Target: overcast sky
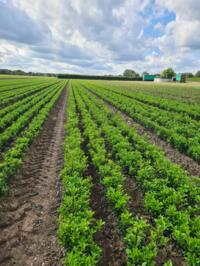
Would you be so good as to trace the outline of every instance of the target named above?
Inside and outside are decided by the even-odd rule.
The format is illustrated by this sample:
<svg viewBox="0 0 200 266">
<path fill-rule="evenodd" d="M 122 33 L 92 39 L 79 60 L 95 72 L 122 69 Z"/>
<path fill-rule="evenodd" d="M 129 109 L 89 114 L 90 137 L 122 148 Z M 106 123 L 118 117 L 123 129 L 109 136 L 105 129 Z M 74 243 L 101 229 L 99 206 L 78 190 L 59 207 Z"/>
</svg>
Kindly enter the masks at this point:
<svg viewBox="0 0 200 266">
<path fill-rule="evenodd" d="M 130 68 L 140 72 L 147 71 L 151 73 L 158 72 L 168 66 L 172 67 L 178 72 L 196 72 L 200 67 L 200 0 L 73 0 L 0 0 L 0 68 L 21 69 L 26 71 L 83 73 L 98 74 L 121 74 L 125 68 Z"/>
</svg>

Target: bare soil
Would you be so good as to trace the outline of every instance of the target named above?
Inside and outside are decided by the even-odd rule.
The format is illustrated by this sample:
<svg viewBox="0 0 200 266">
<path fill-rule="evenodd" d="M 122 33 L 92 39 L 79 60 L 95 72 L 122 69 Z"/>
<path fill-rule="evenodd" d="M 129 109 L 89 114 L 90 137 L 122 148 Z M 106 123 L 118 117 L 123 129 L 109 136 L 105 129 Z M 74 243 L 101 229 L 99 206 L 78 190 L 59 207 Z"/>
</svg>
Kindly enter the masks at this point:
<svg viewBox="0 0 200 266">
<path fill-rule="evenodd" d="M 97 175 L 92 174 L 93 181 L 93 185 L 91 193 L 90 204 L 95 214 L 95 217 L 97 220 L 102 219 L 105 223 L 101 231 L 97 232 L 94 238 L 96 242 L 102 249 L 102 256 L 100 261 L 98 265 L 101 266 L 109 265 L 110 266 L 123 266 L 127 265 L 126 263 L 127 259 L 125 249 L 125 244 L 122 236 L 118 228 L 117 221 L 106 199 L 105 194 L 105 190 L 100 183 L 100 177 L 96 174 Z M 94 174 L 94 169 L 90 168 L 90 169 Z"/>
<path fill-rule="evenodd" d="M 20 266 L 37 266 L 41 265 L 56 266 L 61 265 L 60 260 L 63 254 L 63 250 L 58 243 L 57 236 L 57 209 L 60 204 L 62 189 L 59 177 L 59 173 L 63 166 L 63 145 L 65 137 L 65 132 L 64 127 L 66 115 L 67 90 L 66 87 L 50 113 L 49 117 L 45 123 L 42 131 L 37 139 L 31 146 L 24 160 L 22 168 L 19 172 L 11 181 L 8 193 L 0 199 L 0 265 L 5 266 L 17 265 Z"/>
</svg>

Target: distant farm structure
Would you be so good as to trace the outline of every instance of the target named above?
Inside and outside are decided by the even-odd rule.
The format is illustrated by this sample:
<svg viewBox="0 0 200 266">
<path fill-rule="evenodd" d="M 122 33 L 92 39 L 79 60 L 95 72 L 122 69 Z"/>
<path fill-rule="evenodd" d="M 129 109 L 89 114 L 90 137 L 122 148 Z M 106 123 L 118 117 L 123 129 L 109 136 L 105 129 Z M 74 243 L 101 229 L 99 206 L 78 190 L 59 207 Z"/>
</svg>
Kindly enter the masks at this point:
<svg viewBox="0 0 200 266">
<path fill-rule="evenodd" d="M 156 75 L 144 74 L 143 77 L 143 81 L 154 81 L 154 79 L 158 76 Z"/>
<path fill-rule="evenodd" d="M 163 78 L 157 75 L 144 74 L 143 77 L 143 81 L 151 81 L 163 83 L 164 82 L 186 82 L 186 76 L 185 74 L 178 73 L 175 77 L 168 79 L 170 78 Z"/>
</svg>

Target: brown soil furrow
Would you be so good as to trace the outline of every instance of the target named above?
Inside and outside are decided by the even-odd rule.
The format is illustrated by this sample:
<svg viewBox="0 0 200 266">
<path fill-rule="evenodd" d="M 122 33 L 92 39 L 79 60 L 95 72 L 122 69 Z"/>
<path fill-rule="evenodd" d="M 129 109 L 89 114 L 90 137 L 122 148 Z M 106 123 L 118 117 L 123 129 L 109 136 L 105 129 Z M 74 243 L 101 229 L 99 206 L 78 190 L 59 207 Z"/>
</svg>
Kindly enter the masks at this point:
<svg viewBox="0 0 200 266">
<path fill-rule="evenodd" d="M 125 245 L 121 234 L 118 228 L 117 221 L 109 205 L 105 196 L 105 191 L 104 187 L 100 183 L 100 176 L 97 175 L 95 170 L 92 166 L 88 172 L 89 174 L 93 173 L 92 178 L 93 182 L 93 186 L 91 192 L 90 205 L 93 210 L 95 214 L 95 219 L 102 219 L 105 223 L 101 231 L 97 232 L 94 238 L 96 242 L 102 249 L 102 257 L 98 265 L 101 266 L 107 265 L 120 266 L 126 265 L 126 259 Z"/>
<path fill-rule="evenodd" d="M 99 96 L 89 89 L 85 87 L 83 88 L 85 88 L 94 95 L 98 98 L 102 99 L 109 108 L 114 112 L 119 114 L 128 125 L 133 126 L 137 129 L 138 133 L 147 137 L 151 143 L 152 143 L 161 148 L 164 152 L 167 158 L 172 162 L 178 164 L 191 175 L 194 176 L 200 176 L 200 165 L 191 158 L 181 153 L 177 150 L 171 147 L 171 145 L 161 139 L 152 132 L 140 124 L 136 122 L 122 111 L 121 111 Z"/>
<path fill-rule="evenodd" d="M 124 180 L 124 188 L 126 192 L 130 197 L 130 199 L 128 203 L 128 206 L 132 213 L 133 213 L 137 216 L 145 218 L 150 221 L 152 221 L 151 217 L 148 215 L 144 207 L 144 196 L 141 190 L 136 183 L 130 176 L 126 175 L 124 176 L 126 177 Z"/>
<path fill-rule="evenodd" d="M 61 195 L 61 186 L 59 178 L 59 173 L 63 166 L 63 145 L 65 137 L 65 133 L 64 126 L 65 122 L 67 97 L 67 89 L 64 89 L 62 94 L 51 111 L 40 135 L 30 148 L 24 160 L 22 168 L 19 172 L 11 181 L 8 192 L 0 200 L 0 215 L 1 219 L 0 226 L 0 265 L 5 266 L 18 265 L 23 266 L 54 265 L 58 266 L 63 253 L 62 249 L 58 243 L 57 238 L 57 209 L 60 203 Z"/>
</svg>

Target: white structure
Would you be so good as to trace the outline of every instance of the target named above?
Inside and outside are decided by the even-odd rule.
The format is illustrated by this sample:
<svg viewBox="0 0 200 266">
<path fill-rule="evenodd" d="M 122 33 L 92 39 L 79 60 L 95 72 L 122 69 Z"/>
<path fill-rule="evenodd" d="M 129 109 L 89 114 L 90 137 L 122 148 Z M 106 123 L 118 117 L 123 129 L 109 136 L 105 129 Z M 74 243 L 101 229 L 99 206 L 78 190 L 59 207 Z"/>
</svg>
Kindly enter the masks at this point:
<svg viewBox="0 0 200 266">
<path fill-rule="evenodd" d="M 169 82 L 173 82 L 173 79 L 161 78 L 156 78 L 155 77 L 154 82 L 161 83 Z"/>
</svg>

